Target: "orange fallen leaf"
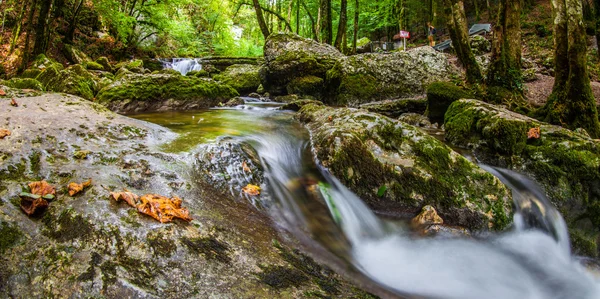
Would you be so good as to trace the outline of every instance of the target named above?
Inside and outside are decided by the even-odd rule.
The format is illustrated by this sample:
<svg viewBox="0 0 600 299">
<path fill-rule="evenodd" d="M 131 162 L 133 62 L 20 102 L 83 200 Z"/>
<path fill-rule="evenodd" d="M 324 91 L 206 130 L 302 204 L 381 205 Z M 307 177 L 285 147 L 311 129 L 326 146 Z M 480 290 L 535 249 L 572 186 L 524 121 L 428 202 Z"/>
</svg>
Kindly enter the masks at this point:
<svg viewBox="0 0 600 299">
<path fill-rule="evenodd" d="M 47 208 L 49 204 L 49 201 L 55 198 L 56 192 L 55 188 L 51 186 L 45 181 L 41 181 L 37 182 L 32 182 L 28 184 L 30 189 L 30 193 L 23 192 L 19 195 L 20 199 L 20 207 L 26 214 L 30 216 L 34 214 Z"/>
<path fill-rule="evenodd" d="M 51 195 L 54 196 L 56 195 L 56 191 L 54 187 L 50 185 L 44 180 L 41 181 L 28 183 L 28 187 L 29 186 L 31 191 L 29 191 L 33 194 L 39 195 L 43 197 L 47 195 Z"/>
<path fill-rule="evenodd" d="M 245 172 L 251 172 L 251 170 L 248 166 L 246 162 L 245 161 L 242 163 L 242 167 Z"/>
<path fill-rule="evenodd" d="M 5 96 L 6 94 L 6 92 L 4 90 L 0 89 L 0 96 Z"/>
<path fill-rule="evenodd" d="M 535 128 L 531 128 L 528 132 L 528 139 L 539 139 L 541 135 L 541 132 L 540 127 L 533 127 Z"/>
<path fill-rule="evenodd" d="M 83 188 L 85 188 L 91 185 L 92 180 L 90 178 L 89 180 L 82 183 L 83 184 L 78 184 L 74 182 L 71 182 L 68 186 L 68 190 L 69 194 L 71 197 L 79 193 L 85 189 Z"/>
<path fill-rule="evenodd" d="M 7 136 L 10 136 L 11 134 L 11 132 L 9 130 L 5 129 L 0 129 L 0 139 L 2 139 Z"/>
<path fill-rule="evenodd" d="M 16 107 L 18 107 L 18 103 L 16 102 L 14 98 L 12 98 L 11 101 L 11 106 Z"/>
<path fill-rule="evenodd" d="M 129 204 L 129 205 L 133 207 L 137 207 L 139 200 L 139 196 L 131 192 L 125 191 L 121 192 L 110 192 L 110 198 L 111 198 L 118 202 L 122 200 Z"/>
<path fill-rule="evenodd" d="M 331 116 L 330 117 L 329 115 L 328 120 L 330 123 L 333 119 L 333 117 Z"/>
<path fill-rule="evenodd" d="M 261 195 L 260 194 L 261 188 L 258 186 L 250 184 L 249 183 L 246 187 L 242 188 L 242 191 L 247 194 L 253 196 Z"/>
<path fill-rule="evenodd" d="M 154 194 L 147 194 L 141 197 L 141 204 L 138 205 L 138 211 L 142 213 L 150 216 L 162 223 L 171 222 L 173 218 L 179 218 L 185 221 L 190 221 L 192 220 L 187 209 L 181 207 L 182 200 L 175 196 L 173 198 L 169 198 Z"/>
</svg>

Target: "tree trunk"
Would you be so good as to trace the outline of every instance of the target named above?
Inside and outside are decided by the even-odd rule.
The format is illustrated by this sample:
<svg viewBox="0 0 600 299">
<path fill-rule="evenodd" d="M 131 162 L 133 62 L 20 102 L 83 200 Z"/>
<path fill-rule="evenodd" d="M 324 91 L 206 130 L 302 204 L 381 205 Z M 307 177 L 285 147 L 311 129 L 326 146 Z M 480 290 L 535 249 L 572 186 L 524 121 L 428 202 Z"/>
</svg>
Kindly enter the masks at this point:
<svg viewBox="0 0 600 299">
<path fill-rule="evenodd" d="M 311 22 L 311 28 L 313 36 L 313 39 L 318 42 L 319 41 L 318 36 L 318 32 L 315 20 L 309 9 L 304 1 L 302 1 L 302 5 L 305 11 Z"/>
<path fill-rule="evenodd" d="M 357 42 L 359 26 L 358 24 L 359 22 L 359 0 L 355 0 L 355 4 L 354 23 L 353 42 L 352 43 L 352 53 L 355 54 L 356 54 L 357 50 Z"/>
<path fill-rule="evenodd" d="M 23 54 L 21 64 L 16 72 L 20 73 L 26 68 L 29 62 L 31 56 L 30 45 L 30 41 L 33 34 L 33 21 L 35 14 L 37 5 L 36 4 L 36 0 L 31 0 L 30 9 L 27 19 L 28 22 L 26 30 L 26 35 L 25 44 L 23 50 Z"/>
<path fill-rule="evenodd" d="M 511 91 L 523 92 L 523 83 L 521 67 L 521 52 L 522 46 L 520 25 L 521 7 L 521 0 L 502 0 L 499 5 L 498 20 L 494 29 L 495 37 L 493 45 L 492 60 L 487 76 L 487 84 L 490 86 L 496 86 L 505 88 Z"/>
<path fill-rule="evenodd" d="M 582 0 L 552 0 L 554 12 L 555 60 L 555 82 L 552 93 L 542 110 L 546 117 L 545 121 L 565 126 L 572 129 L 581 128 L 585 129 L 592 138 L 600 138 L 600 126 L 597 109 L 591 87 L 587 68 L 586 51 L 587 53 L 586 33 L 583 21 L 582 6 Z"/>
<path fill-rule="evenodd" d="M 470 47 L 467 21 L 464 9 L 464 5 L 462 0 L 444 0 L 448 29 L 459 60 L 466 70 L 467 80 L 468 83 L 472 84 L 481 82 L 483 78 L 480 68 Z"/>
<path fill-rule="evenodd" d="M 19 16 L 16 23 L 16 27 L 13 31 L 13 36 L 11 40 L 11 42 L 9 50 L 9 54 L 12 54 L 14 50 L 19 37 L 21 32 L 22 27 L 24 20 L 24 14 L 26 10 L 27 6 L 27 1 L 23 1 L 22 4 L 21 9 L 19 13 Z"/>
<path fill-rule="evenodd" d="M 40 54 L 45 54 L 48 47 L 48 40 L 50 13 L 52 7 L 53 1 L 49 0 L 41 0 L 41 4 L 36 28 L 35 31 L 35 41 L 33 53 L 33 56 L 36 56 Z"/>
<path fill-rule="evenodd" d="M 343 37 L 344 37 L 346 33 L 347 21 L 347 0 L 341 0 L 340 16 L 339 20 L 338 29 L 335 40 L 334 45 L 338 50 L 342 51 L 342 45 Z"/>
<path fill-rule="evenodd" d="M 83 4 L 84 0 L 80 0 L 74 12 L 73 11 L 73 16 L 69 25 L 69 27 L 65 36 L 65 42 L 69 44 L 73 43 L 74 37 L 74 33 L 77 27 L 77 22 L 78 16 Z"/>
<path fill-rule="evenodd" d="M 321 24 L 320 28 L 321 30 L 322 42 L 327 44 L 331 44 L 333 39 L 332 23 L 331 0 L 321 0 L 320 6 L 321 14 Z"/>
<path fill-rule="evenodd" d="M 595 23 L 596 30 L 595 34 L 597 46 L 597 54 L 599 61 L 600 59 L 600 0 L 594 0 Z"/>
<path fill-rule="evenodd" d="M 256 14 L 259 25 L 260 28 L 264 38 L 266 40 L 270 34 L 269 30 L 265 22 L 264 15 L 263 17 L 262 9 L 258 1 L 259 0 L 253 0 L 253 4 Z"/>
<path fill-rule="evenodd" d="M 300 4 L 301 0 L 295 0 L 297 1 L 296 6 L 296 34 L 300 34 Z"/>
</svg>

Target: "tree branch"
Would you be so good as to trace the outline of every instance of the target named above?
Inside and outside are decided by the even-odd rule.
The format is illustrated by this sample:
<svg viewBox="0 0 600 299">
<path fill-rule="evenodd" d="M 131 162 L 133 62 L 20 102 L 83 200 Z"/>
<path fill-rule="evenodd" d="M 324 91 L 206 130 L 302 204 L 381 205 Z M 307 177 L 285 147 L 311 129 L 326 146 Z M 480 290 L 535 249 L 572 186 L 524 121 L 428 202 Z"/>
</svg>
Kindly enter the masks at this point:
<svg viewBox="0 0 600 299">
<path fill-rule="evenodd" d="M 261 5 L 262 6 L 260 6 L 262 10 L 275 16 L 279 19 L 285 23 L 287 29 L 291 32 L 293 32 L 292 28 L 288 20 L 280 14 L 273 10 L 269 8 L 266 8 Z M 248 2 L 240 2 L 239 5 L 253 6 L 253 4 Z"/>
</svg>

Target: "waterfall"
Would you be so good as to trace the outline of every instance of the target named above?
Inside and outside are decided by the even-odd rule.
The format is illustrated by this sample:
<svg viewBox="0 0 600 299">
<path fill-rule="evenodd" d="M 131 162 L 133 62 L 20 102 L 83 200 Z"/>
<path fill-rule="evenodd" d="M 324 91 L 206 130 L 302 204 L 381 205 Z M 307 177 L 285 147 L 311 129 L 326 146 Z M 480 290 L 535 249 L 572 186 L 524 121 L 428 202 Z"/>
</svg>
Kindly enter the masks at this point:
<svg viewBox="0 0 600 299">
<path fill-rule="evenodd" d="M 173 69 L 179 72 L 184 76 L 188 73 L 192 71 L 198 71 L 202 70 L 201 60 L 197 58 L 193 59 L 187 58 L 172 58 L 174 59 L 161 60 L 165 69 Z"/>
</svg>

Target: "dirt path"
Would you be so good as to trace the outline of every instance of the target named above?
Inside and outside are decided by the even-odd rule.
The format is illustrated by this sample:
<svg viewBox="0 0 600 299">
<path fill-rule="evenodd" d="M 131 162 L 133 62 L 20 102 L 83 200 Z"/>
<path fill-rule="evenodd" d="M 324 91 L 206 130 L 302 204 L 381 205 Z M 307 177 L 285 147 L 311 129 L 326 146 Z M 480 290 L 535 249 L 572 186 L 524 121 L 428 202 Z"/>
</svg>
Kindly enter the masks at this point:
<svg viewBox="0 0 600 299">
<path fill-rule="evenodd" d="M 531 82 L 525 84 L 525 95 L 528 100 L 532 105 L 537 107 L 541 106 L 545 104 L 548 97 L 551 94 L 554 82 L 554 77 L 538 74 L 537 76 L 538 80 Z M 591 83 L 592 91 L 596 100 L 597 105 L 600 105 L 600 82 L 596 82 L 592 81 Z"/>
</svg>

